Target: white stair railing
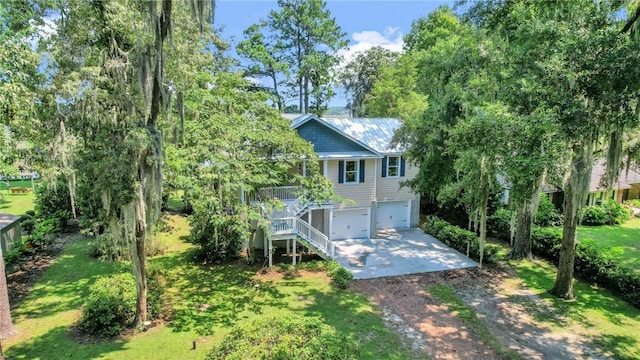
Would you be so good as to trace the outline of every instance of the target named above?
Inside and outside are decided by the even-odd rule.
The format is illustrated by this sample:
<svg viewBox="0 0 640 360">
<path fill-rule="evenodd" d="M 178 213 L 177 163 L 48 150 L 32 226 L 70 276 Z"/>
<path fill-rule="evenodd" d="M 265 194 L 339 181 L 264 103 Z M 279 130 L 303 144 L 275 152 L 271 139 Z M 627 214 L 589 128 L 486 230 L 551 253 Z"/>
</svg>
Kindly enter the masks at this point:
<svg viewBox="0 0 640 360">
<path fill-rule="evenodd" d="M 335 246 L 328 238 L 328 237 L 318 230 L 314 228 L 309 224 L 297 217 L 289 217 L 275 220 L 272 220 L 271 227 L 271 231 L 273 235 L 293 234 L 297 235 L 313 247 L 319 252 L 329 257 L 333 258 L 335 255 Z"/>
</svg>

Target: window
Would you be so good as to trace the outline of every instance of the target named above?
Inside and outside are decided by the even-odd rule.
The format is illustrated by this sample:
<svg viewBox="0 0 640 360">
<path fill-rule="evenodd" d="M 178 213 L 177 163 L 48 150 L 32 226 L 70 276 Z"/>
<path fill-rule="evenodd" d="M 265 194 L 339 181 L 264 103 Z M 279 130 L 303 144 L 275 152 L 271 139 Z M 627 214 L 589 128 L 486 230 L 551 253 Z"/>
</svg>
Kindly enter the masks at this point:
<svg viewBox="0 0 640 360">
<path fill-rule="evenodd" d="M 345 161 L 345 171 L 344 175 L 345 183 L 355 183 L 359 182 L 359 173 L 358 162 L 356 161 Z"/>
<path fill-rule="evenodd" d="M 396 156 L 391 156 L 387 158 L 387 176 L 390 177 L 398 177 L 400 172 L 399 170 L 400 166 L 400 157 Z"/>
</svg>

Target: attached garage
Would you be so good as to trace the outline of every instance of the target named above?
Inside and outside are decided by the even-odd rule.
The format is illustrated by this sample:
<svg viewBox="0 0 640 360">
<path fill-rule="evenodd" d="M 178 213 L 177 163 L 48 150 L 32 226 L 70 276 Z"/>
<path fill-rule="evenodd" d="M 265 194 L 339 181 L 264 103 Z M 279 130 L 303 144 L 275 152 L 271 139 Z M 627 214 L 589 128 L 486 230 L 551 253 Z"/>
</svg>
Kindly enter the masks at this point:
<svg viewBox="0 0 640 360">
<path fill-rule="evenodd" d="M 369 238 L 370 212 L 370 208 L 359 208 L 357 209 L 353 209 L 333 210 L 331 239 L 336 240 L 356 238 Z"/>
<path fill-rule="evenodd" d="M 376 210 L 376 229 L 401 228 L 407 228 L 411 225 L 409 221 L 410 215 L 410 210 L 409 201 L 395 201 L 393 202 L 378 202 Z"/>
</svg>

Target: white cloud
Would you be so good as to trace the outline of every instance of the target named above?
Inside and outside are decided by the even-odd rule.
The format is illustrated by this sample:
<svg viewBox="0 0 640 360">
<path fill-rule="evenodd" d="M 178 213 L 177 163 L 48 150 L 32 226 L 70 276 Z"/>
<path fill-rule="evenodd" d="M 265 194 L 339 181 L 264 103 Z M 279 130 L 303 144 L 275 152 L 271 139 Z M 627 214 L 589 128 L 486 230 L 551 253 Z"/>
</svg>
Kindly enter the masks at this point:
<svg viewBox="0 0 640 360">
<path fill-rule="evenodd" d="M 37 45 L 40 40 L 47 40 L 58 31 L 58 26 L 56 22 L 60 17 L 59 12 L 50 12 L 41 18 L 42 23 L 37 25 L 35 21 L 31 20 L 31 26 L 34 26 L 36 31 L 29 39 L 32 48 L 36 50 Z"/>
<path fill-rule="evenodd" d="M 404 34 L 400 31 L 398 27 L 386 27 L 383 33 L 370 30 L 358 32 L 354 32 L 351 36 L 353 42 L 347 49 L 338 51 L 338 55 L 343 56 L 343 63 L 346 63 L 352 59 L 357 53 L 365 51 L 376 46 L 380 46 L 391 51 L 397 52 L 401 52 L 404 44 L 403 37 Z"/>
</svg>

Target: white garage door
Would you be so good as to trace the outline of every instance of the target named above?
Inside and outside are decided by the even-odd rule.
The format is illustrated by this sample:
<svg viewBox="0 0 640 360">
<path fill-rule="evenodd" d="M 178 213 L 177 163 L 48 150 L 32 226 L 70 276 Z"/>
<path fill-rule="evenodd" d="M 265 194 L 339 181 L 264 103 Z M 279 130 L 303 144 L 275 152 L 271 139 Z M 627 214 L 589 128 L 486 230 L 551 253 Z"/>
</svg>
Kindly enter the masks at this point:
<svg viewBox="0 0 640 360">
<path fill-rule="evenodd" d="M 409 201 L 398 201 L 396 202 L 381 202 L 377 204 L 376 215 L 376 229 L 399 228 L 409 228 Z"/>
<path fill-rule="evenodd" d="M 370 220 L 369 213 L 369 208 L 362 208 L 360 209 L 333 210 L 332 229 L 332 239 L 335 240 L 355 238 L 369 238 L 369 224 Z"/>
</svg>

